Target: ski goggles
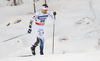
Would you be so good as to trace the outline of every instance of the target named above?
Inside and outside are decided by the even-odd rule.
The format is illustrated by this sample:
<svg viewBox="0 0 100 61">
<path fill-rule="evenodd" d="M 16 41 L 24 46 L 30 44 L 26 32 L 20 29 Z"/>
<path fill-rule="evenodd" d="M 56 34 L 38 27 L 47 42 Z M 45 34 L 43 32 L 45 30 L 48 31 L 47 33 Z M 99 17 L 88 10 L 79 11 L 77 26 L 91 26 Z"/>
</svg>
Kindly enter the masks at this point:
<svg viewBox="0 0 100 61">
<path fill-rule="evenodd" d="M 48 8 L 48 6 L 43 6 L 46 8 Z"/>
<path fill-rule="evenodd" d="M 48 6 L 44 6 L 43 5 L 42 10 L 48 10 Z"/>
</svg>

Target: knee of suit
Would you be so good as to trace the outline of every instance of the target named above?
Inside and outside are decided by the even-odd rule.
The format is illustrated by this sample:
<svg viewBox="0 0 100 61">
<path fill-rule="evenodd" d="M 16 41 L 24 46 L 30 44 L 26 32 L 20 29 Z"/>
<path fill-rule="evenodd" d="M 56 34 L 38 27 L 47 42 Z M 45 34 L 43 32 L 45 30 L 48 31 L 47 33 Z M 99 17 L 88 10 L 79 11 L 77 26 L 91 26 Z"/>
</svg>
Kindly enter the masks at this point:
<svg viewBox="0 0 100 61">
<path fill-rule="evenodd" d="M 40 45 L 44 45 L 44 40 L 40 39 Z"/>
<path fill-rule="evenodd" d="M 44 45 L 45 44 L 40 44 L 40 47 L 43 47 Z"/>
<path fill-rule="evenodd" d="M 43 46 L 44 44 L 44 40 L 43 40 L 38 37 L 37 36 L 37 40 L 34 45 L 34 46 L 38 46 L 40 43 L 40 46 Z"/>
<path fill-rule="evenodd" d="M 34 45 L 34 46 L 38 46 L 40 43 L 40 41 L 38 37 L 37 40 Z"/>
</svg>

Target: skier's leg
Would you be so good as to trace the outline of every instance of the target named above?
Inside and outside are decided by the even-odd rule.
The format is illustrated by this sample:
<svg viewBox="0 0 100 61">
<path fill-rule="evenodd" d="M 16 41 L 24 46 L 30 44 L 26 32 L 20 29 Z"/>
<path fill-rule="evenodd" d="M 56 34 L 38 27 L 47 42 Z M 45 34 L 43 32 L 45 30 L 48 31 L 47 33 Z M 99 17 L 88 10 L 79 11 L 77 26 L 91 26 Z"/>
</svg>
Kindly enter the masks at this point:
<svg viewBox="0 0 100 61">
<path fill-rule="evenodd" d="M 44 42 L 44 38 L 43 38 L 41 39 L 40 40 L 40 44 L 41 42 L 40 47 L 40 54 L 43 55 L 44 53 L 43 54 Z"/>
<path fill-rule="evenodd" d="M 43 36 L 44 32 L 44 29 L 41 29 L 42 27 L 39 29 L 40 28 L 36 28 L 34 29 L 36 36 L 37 34 L 38 39 L 37 37 L 37 42 L 35 42 L 35 44 L 33 46 L 34 50 L 39 44 L 41 44 L 40 47 L 40 54 L 41 52 L 43 56 L 43 50 L 44 40 Z"/>
<path fill-rule="evenodd" d="M 35 49 L 40 43 L 39 37 L 37 37 L 37 40 L 33 46 L 31 48 L 33 56 L 34 55 L 36 54 L 35 51 Z"/>
<path fill-rule="evenodd" d="M 40 40 L 39 39 L 41 38 L 37 37 L 37 40 L 33 46 L 36 47 L 40 44 Z"/>
</svg>

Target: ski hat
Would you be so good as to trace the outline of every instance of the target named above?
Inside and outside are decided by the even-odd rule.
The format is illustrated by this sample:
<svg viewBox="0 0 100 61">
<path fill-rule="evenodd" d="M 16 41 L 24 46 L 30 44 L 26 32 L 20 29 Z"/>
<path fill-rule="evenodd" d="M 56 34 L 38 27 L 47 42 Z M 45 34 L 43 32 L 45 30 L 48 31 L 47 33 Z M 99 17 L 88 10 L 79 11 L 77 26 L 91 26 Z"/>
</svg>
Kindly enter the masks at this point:
<svg viewBox="0 0 100 61">
<path fill-rule="evenodd" d="M 42 6 L 42 10 L 48 10 L 48 6 Z"/>
</svg>

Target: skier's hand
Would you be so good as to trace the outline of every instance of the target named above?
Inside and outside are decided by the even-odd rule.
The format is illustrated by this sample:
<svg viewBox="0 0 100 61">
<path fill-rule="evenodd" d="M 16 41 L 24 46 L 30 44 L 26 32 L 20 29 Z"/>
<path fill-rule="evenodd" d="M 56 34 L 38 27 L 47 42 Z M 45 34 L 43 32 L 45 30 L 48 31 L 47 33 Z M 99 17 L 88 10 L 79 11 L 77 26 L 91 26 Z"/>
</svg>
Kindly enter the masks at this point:
<svg viewBox="0 0 100 61">
<path fill-rule="evenodd" d="M 53 13 L 53 15 L 56 15 L 57 14 L 55 10 Z"/>
<path fill-rule="evenodd" d="M 32 31 L 30 28 L 28 31 L 29 35 Z"/>
</svg>

